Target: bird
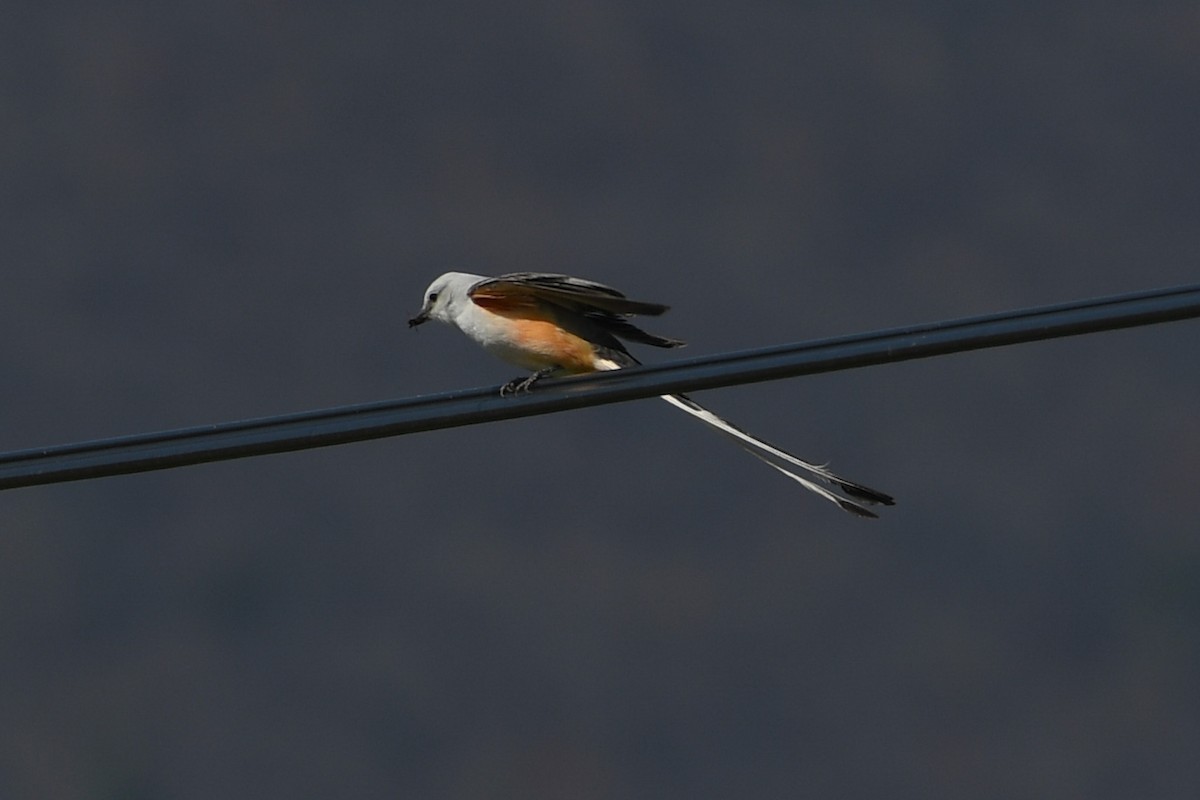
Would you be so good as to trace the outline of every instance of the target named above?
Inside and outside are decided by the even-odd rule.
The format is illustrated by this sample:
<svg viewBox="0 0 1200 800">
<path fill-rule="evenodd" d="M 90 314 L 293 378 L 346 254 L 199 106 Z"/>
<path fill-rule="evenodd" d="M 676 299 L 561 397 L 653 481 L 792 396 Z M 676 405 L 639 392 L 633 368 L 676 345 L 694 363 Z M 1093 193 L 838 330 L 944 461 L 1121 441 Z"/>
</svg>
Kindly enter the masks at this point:
<svg viewBox="0 0 1200 800">
<path fill-rule="evenodd" d="M 614 370 L 640 365 L 621 340 L 663 348 L 683 347 L 684 341 L 648 333 L 630 322 L 631 316 L 660 316 L 669 306 L 630 299 L 614 288 L 589 280 L 556 273 L 518 272 L 491 277 L 461 272 L 448 272 L 436 278 L 426 289 L 420 311 L 407 324 L 412 329 L 432 319 L 453 326 L 494 355 L 531 373 L 505 383 L 499 390 L 502 397 L 527 392 L 545 378 Z M 823 465 L 810 463 L 739 428 L 681 393 L 660 395 L 662 399 L 728 437 L 753 456 L 847 512 L 863 518 L 877 518 L 868 505 L 895 505 L 892 496 L 836 475 Z"/>
</svg>

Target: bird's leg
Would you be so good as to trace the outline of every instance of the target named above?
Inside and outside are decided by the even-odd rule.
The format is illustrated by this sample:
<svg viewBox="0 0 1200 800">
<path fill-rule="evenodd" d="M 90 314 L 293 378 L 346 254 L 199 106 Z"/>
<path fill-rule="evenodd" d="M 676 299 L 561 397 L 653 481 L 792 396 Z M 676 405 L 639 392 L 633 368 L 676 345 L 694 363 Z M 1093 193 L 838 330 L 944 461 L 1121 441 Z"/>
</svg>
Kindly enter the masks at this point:
<svg viewBox="0 0 1200 800">
<path fill-rule="evenodd" d="M 548 367 L 539 370 L 527 376 L 519 377 L 512 380 L 502 386 L 499 393 L 502 397 L 521 393 L 528 392 L 535 383 L 541 379 L 550 375 L 557 370 L 553 367 Z"/>
</svg>

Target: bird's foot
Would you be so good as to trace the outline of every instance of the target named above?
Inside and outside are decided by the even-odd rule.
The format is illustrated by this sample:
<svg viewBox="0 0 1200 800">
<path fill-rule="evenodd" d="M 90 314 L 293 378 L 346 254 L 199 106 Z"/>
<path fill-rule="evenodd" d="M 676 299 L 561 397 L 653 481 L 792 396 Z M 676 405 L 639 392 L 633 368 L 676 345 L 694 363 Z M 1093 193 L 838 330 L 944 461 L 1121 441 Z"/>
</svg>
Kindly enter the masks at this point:
<svg viewBox="0 0 1200 800">
<path fill-rule="evenodd" d="M 530 391 L 533 385 L 541 379 L 551 374 L 555 370 L 548 368 L 535 372 L 528 376 L 519 377 L 512 380 L 503 385 L 500 389 L 500 395 L 503 397 L 516 395 Z"/>
</svg>

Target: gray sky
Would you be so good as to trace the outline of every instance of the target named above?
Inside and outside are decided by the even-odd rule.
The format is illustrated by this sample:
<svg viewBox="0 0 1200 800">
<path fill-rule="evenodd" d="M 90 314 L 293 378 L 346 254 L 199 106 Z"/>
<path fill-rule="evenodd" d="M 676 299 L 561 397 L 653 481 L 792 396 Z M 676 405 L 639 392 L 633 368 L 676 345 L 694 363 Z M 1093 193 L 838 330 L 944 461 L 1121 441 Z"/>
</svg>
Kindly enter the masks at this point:
<svg viewBox="0 0 1200 800">
<path fill-rule="evenodd" d="M 872 524 L 839 513 L 663 404 L 650 401 L 289 455 L 0 494 L 0 793 L 3 797 L 795 797 L 1187 797 L 1200 790 L 1200 547 L 1194 511 L 1200 462 L 1196 325 L 1176 324 L 705 393 L 699 399 L 753 432 L 897 497 L 898 505 Z M 9 450 L 499 383 L 515 374 L 447 327 L 403 327 L 439 272 L 558 271 L 590 277 L 673 309 L 649 328 L 688 341 L 692 356 L 1196 281 L 1200 250 L 1200 23 L 1188 3 L 1058 4 L 1052 10 L 698 3 L 358 4 L 322 7 L 221 3 L 175 8 L 137 2 L 44 4 L 14 13 L 0 35 L 0 230 L 8 265 L 0 302 L 0 449 Z"/>
</svg>

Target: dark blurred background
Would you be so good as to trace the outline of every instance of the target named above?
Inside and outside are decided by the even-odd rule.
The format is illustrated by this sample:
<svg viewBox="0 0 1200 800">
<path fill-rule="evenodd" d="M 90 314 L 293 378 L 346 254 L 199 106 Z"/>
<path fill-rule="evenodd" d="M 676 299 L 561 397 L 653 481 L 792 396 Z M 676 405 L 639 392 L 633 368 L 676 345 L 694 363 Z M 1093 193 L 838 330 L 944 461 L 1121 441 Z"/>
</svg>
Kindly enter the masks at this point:
<svg viewBox="0 0 1200 800">
<path fill-rule="evenodd" d="M 899 498 L 880 522 L 864 523 L 811 496 L 664 404 L 649 401 L 307 452 L 0 494 L 0 798 L 605 797 L 1182 798 L 1200 794 L 1199 327 L 1188 322 L 704 393 L 700 399 L 749 429 Z M 439 272 L 563 271 L 675 307 L 650 329 L 690 341 L 687 357 L 1195 281 L 1200 252 L 1200 16 L 1195 3 L 807 5 L 773 2 L 249 3 L 61 2 L 8 8 L 0 34 L 1 449 L 9 450 L 500 383 L 515 374 L 447 327 L 404 328 Z"/>
</svg>

